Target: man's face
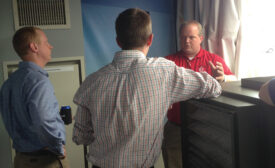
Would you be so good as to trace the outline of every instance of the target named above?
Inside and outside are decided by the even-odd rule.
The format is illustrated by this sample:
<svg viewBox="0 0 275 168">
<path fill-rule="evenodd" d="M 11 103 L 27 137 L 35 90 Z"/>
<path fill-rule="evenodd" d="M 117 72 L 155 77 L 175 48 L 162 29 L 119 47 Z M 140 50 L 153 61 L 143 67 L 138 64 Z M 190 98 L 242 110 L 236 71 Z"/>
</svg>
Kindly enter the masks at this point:
<svg viewBox="0 0 275 168">
<path fill-rule="evenodd" d="M 186 25 L 181 31 L 180 39 L 181 49 L 188 57 L 192 57 L 196 55 L 200 50 L 200 45 L 203 39 L 203 37 L 199 35 L 199 31 L 197 26 L 194 24 L 188 24 L 190 25 Z"/>
<path fill-rule="evenodd" d="M 38 54 L 42 60 L 43 59 L 46 63 L 49 62 L 51 59 L 51 51 L 53 47 L 51 44 L 49 44 L 48 40 L 44 32 L 39 30 L 37 30 L 37 32 L 39 36 L 38 39 L 39 37 L 39 43 L 37 44 L 38 48 Z"/>
</svg>

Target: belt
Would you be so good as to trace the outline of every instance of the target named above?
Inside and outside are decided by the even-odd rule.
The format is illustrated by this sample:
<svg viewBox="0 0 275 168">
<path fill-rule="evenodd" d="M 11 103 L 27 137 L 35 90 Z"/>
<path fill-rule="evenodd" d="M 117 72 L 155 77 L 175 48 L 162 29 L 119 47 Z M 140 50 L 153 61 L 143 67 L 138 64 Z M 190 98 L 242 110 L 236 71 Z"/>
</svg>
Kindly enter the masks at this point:
<svg viewBox="0 0 275 168">
<path fill-rule="evenodd" d="M 16 153 L 18 153 L 29 156 L 42 156 L 51 155 L 55 155 L 55 154 L 48 150 L 37 150 L 39 151 L 27 152 L 17 152 L 16 150 Z"/>
<path fill-rule="evenodd" d="M 93 165 L 92 168 L 100 168 L 100 167 Z M 154 166 L 153 166 L 149 168 L 154 168 Z"/>
<path fill-rule="evenodd" d="M 61 168 L 63 168 L 63 166 L 61 160 L 62 159 L 66 158 L 63 156 L 58 156 L 52 152 L 48 150 L 42 149 L 41 150 L 30 152 L 20 152 L 16 151 L 16 153 L 19 153 L 23 155 L 30 156 L 55 156 L 59 163 Z"/>
<path fill-rule="evenodd" d="M 181 127 L 181 124 L 179 124 L 175 122 L 170 121 L 168 120 L 169 123 L 176 126 Z"/>
</svg>

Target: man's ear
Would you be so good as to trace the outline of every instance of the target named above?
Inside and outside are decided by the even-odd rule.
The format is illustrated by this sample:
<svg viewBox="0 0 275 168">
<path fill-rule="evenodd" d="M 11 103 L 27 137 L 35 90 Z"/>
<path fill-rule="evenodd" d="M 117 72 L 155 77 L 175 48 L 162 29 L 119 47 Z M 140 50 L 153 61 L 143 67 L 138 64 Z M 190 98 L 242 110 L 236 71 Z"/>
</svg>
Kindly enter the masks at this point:
<svg viewBox="0 0 275 168">
<path fill-rule="evenodd" d="M 201 43 L 203 41 L 204 37 L 202 34 L 200 37 Z"/>
<path fill-rule="evenodd" d="M 119 47 L 122 48 L 121 44 L 116 36 L 116 41 Z"/>
<path fill-rule="evenodd" d="M 148 37 L 147 42 L 147 46 L 149 46 L 149 48 L 152 44 L 153 38 L 153 34 L 152 34 Z"/>
<path fill-rule="evenodd" d="M 36 43 L 32 42 L 29 44 L 29 47 L 31 51 L 36 53 L 37 51 L 38 53 L 38 47 Z"/>
</svg>

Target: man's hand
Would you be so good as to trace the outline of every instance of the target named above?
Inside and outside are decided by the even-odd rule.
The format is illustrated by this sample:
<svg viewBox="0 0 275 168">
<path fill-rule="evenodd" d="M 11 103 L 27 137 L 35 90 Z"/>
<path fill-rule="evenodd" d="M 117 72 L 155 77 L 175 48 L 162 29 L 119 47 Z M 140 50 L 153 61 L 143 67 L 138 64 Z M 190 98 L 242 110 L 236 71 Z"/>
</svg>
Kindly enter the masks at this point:
<svg viewBox="0 0 275 168">
<path fill-rule="evenodd" d="M 66 150 L 64 145 L 63 144 L 64 156 L 65 158 L 66 156 Z"/>
<path fill-rule="evenodd" d="M 218 62 L 216 62 L 216 66 L 211 62 L 213 61 L 209 61 L 209 63 L 211 67 L 213 73 L 213 77 L 219 82 L 220 82 L 220 83 L 224 81 L 224 71 L 222 63 Z"/>
<path fill-rule="evenodd" d="M 60 159 L 64 159 L 66 156 L 66 150 L 64 144 L 63 147 L 64 155 L 58 155 L 57 157 Z"/>
</svg>

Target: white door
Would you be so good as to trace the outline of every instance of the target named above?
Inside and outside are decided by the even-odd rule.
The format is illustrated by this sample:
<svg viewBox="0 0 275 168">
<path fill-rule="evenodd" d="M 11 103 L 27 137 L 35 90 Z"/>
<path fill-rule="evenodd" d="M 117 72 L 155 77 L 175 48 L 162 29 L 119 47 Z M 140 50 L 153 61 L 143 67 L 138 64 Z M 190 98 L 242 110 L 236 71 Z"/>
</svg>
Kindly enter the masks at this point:
<svg viewBox="0 0 275 168">
<path fill-rule="evenodd" d="M 48 65 L 45 69 L 49 74 L 49 78 L 54 86 L 55 94 L 57 98 L 60 107 L 63 106 L 71 106 L 72 116 L 74 116 L 76 111 L 76 106 L 73 102 L 73 97 L 78 88 L 79 88 L 80 84 L 79 68 L 78 64 L 61 64 L 58 62 Z M 84 168 L 84 162 L 85 164 L 83 146 L 81 145 L 76 145 L 76 144 L 72 142 L 72 136 L 73 124 L 75 123 L 72 123 L 68 125 L 65 125 L 66 129 L 66 144 L 65 146 L 68 160 L 71 168 Z"/>
</svg>

